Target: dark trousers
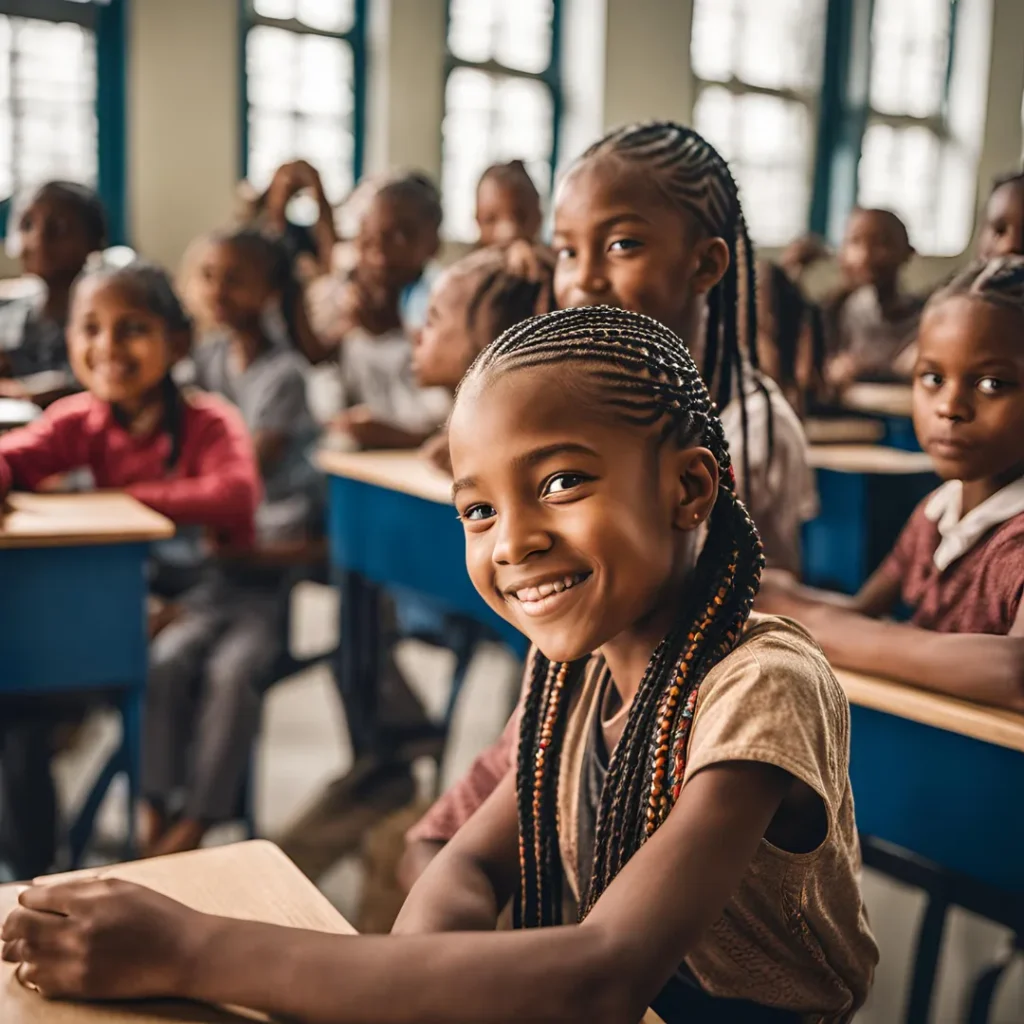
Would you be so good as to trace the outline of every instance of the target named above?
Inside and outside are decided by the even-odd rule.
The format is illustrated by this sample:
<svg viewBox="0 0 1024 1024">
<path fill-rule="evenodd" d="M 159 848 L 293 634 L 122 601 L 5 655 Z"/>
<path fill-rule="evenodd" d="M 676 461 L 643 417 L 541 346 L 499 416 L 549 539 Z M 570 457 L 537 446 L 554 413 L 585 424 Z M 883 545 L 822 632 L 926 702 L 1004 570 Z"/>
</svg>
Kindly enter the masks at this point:
<svg viewBox="0 0 1024 1024">
<path fill-rule="evenodd" d="M 6 862 L 17 878 L 26 880 L 51 870 L 56 857 L 57 837 L 57 797 L 50 764 L 53 747 L 54 719 L 45 713 L 24 713 L 0 703 L 0 861 Z"/>
</svg>

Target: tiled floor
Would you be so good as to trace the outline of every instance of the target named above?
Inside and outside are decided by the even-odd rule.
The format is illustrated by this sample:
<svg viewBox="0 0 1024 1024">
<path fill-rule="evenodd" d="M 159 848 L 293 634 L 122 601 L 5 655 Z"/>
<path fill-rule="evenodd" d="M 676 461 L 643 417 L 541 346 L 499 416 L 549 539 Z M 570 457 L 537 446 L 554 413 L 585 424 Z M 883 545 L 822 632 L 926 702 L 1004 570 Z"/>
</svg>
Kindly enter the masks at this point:
<svg viewBox="0 0 1024 1024">
<path fill-rule="evenodd" d="M 344 770 L 350 760 L 342 713 L 327 669 L 318 669 L 278 685 L 267 698 L 258 770 L 258 822 L 261 833 L 273 839 L 317 792 L 322 784 Z M 858 1024 L 894 1024 L 899 1021 L 905 996 L 910 951 L 923 900 L 905 887 L 869 872 L 863 884 L 872 921 L 883 955 L 869 1003 L 858 1017 Z M 512 661 L 502 649 L 487 648 L 475 662 L 460 705 L 445 773 L 446 780 L 457 777 L 481 748 L 500 732 L 517 679 Z M 944 946 L 938 997 L 931 1024 L 953 1024 L 963 1019 L 963 1001 L 970 977 L 1005 953 L 1010 939 L 1007 933 L 969 915 L 955 913 Z M 311 652 L 329 645 L 337 618 L 336 597 L 330 589 L 311 587 L 297 595 L 295 649 Z M 449 654 L 409 642 L 399 654 L 403 668 L 430 707 L 439 710 L 446 696 L 445 683 L 451 664 Z M 62 787 L 71 800 L 116 733 L 113 722 L 96 720 L 76 753 L 61 764 Z M 321 886 L 342 913 L 354 917 L 361 883 L 360 865 L 353 859 L 341 863 L 320 882 Z M 1003 986 L 993 1024 L 1024 1024 L 1024 958 L 1018 958 L 1010 978 Z M 119 792 L 105 806 L 101 828 L 113 836 L 124 832 L 123 797 Z M 238 835 L 228 827 L 211 841 L 229 841 Z"/>
</svg>

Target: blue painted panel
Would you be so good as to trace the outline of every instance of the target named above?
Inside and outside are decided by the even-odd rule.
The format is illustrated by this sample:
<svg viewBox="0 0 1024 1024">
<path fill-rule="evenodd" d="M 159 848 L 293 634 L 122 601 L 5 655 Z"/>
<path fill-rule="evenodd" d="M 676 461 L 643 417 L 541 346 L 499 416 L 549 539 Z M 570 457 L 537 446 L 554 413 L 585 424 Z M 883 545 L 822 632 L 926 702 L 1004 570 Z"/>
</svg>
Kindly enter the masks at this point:
<svg viewBox="0 0 1024 1024">
<path fill-rule="evenodd" d="M 451 612 L 466 615 L 497 631 L 515 650 L 525 651 L 526 642 L 522 635 L 493 613 L 479 596 L 469 579 L 465 566 L 464 533 L 452 507 L 345 478 L 329 476 L 329 535 L 332 563 L 337 567 L 357 572 L 382 585 L 402 586 L 437 600 Z"/>
<path fill-rule="evenodd" d="M 1005 890 L 1024 893 L 1024 818 L 1017 812 L 1024 789 L 1024 754 L 866 708 L 851 707 L 851 772 L 858 828 L 864 833 L 891 842 L 951 869 Z"/>
<path fill-rule="evenodd" d="M 140 687 L 145 684 L 147 660 L 145 569 L 148 545 L 133 544 L 0 550 L 0 693 L 61 691 L 110 687 Z"/>
</svg>

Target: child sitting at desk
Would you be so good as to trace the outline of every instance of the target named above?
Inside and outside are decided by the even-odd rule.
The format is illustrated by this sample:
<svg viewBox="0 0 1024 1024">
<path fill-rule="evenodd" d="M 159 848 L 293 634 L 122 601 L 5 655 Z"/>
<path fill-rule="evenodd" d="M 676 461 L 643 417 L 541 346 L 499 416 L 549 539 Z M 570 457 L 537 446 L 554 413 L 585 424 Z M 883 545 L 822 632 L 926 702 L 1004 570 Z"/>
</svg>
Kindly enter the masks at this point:
<svg viewBox="0 0 1024 1024">
<path fill-rule="evenodd" d="M 106 241 L 106 217 L 100 200 L 92 190 L 72 182 L 52 181 L 41 187 L 22 210 L 16 222 L 15 248 L 20 256 L 23 271 L 40 279 L 43 286 L 41 293 L 0 305 L 0 397 L 23 398 L 45 404 L 76 386 L 68 366 L 65 332 L 72 285 L 91 254 L 101 249 Z"/>
<path fill-rule="evenodd" d="M 974 700 L 1024 711 L 1024 416 L 1024 257 L 1008 257 L 973 265 L 935 295 L 927 305 L 920 328 L 912 405 L 916 434 L 945 483 L 918 506 L 887 559 L 853 598 L 802 587 L 782 574 L 766 573 L 757 607 L 800 620 L 812 632 L 834 664 Z M 911 624 L 878 621 L 901 602 L 913 609 Z"/>
<path fill-rule="evenodd" d="M 483 172 L 477 186 L 475 215 L 479 233 L 478 244 L 482 247 L 507 244 L 519 240 L 531 243 L 537 240 L 543 218 L 539 191 L 521 159 L 493 165 Z"/>
<path fill-rule="evenodd" d="M 356 241 L 357 265 L 345 282 L 329 282 L 336 295 L 330 322 L 321 317 L 313 325 L 317 337 L 298 341 L 305 354 L 314 364 L 340 357 L 343 396 L 346 408 L 334 421 L 333 429 L 365 448 L 406 448 L 419 446 L 442 422 L 451 403 L 440 389 L 421 389 L 415 382 L 411 365 L 411 335 L 422 326 L 430 278 L 429 263 L 438 250 L 441 215 L 440 197 L 434 185 L 420 174 L 410 174 L 384 182 L 377 190 L 360 220 Z"/>
<path fill-rule="evenodd" d="M 1024 171 L 997 179 L 987 200 L 982 228 L 978 242 L 978 258 L 989 259 L 1001 256 L 1024 254 Z"/>
<path fill-rule="evenodd" d="M 758 534 L 734 489 L 728 448 L 710 396 L 682 340 L 655 320 L 616 308 L 566 309 L 516 325 L 481 355 L 461 386 L 450 422 L 455 502 L 466 536 L 466 568 L 482 599 L 535 644 L 527 671 L 516 767 L 420 879 L 390 936 L 337 936 L 203 915 L 142 887 L 107 881 L 34 887 L 24 891 L 3 928 L 3 957 L 47 997 L 185 997 L 248 1008 L 307 1024 L 518 1024 L 523 1021 L 636 1022 L 650 1005 L 668 1024 L 849 1022 L 866 999 L 879 953 L 868 927 L 859 885 L 860 856 L 849 773 L 849 705 L 821 652 L 797 625 L 769 618 L 748 619 L 763 561 Z M 517 930 L 495 932 L 497 915 L 513 900 Z"/>
<path fill-rule="evenodd" d="M 909 378 L 911 355 L 906 354 L 915 338 L 923 301 L 902 291 L 900 278 L 903 270 L 914 254 L 905 224 L 896 214 L 888 210 L 855 208 L 850 215 L 838 258 L 844 281 L 840 292 L 825 303 L 826 336 L 829 353 L 827 372 L 829 383 L 839 390 L 858 379 L 897 380 Z"/>
<path fill-rule="evenodd" d="M 195 383 L 206 391 L 220 393 L 238 406 L 251 433 L 264 484 L 264 499 L 256 513 L 257 550 L 207 566 L 201 582 L 179 599 L 179 615 L 154 639 L 151 651 L 142 762 L 143 806 L 141 840 L 144 855 L 160 855 L 195 848 L 211 825 L 235 816 L 259 723 L 263 692 L 286 645 L 287 606 L 301 563 L 316 560 L 312 542 L 322 535 L 323 483 L 308 457 L 319 433 L 307 405 L 303 358 L 290 347 L 280 345 L 266 333 L 262 318 L 268 307 L 281 303 L 278 281 L 291 274 L 290 260 L 282 245 L 250 230 L 213 237 L 200 258 L 199 275 L 204 301 L 221 327 L 195 348 Z"/>
<path fill-rule="evenodd" d="M 179 393 L 170 369 L 188 350 L 192 329 L 164 271 L 151 265 L 136 263 L 122 269 L 94 271 L 81 278 L 72 290 L 68 329 L 70 367 L 87 392 L 58 400 L 34 424 L 0 437 L 0 500 L 13 488 L 33 490 L 48 476 L 84 467 L 91 470 L 97 487 L 121 489 L 180 525 L 204 528 L 216 545 L 241 550 L 252 544 L 259 483 L 249 435 L 238 413 L 220 398 Z M 0 717 L 0 751 L 3 817 L 0 857 L 11 861 L 18 877 L 31 877 L 51 869 L 56 851 L 56 797 L 49 771 L 53 709 L 20 701 L 17 718 L 5 711 Z"/>
</svg>

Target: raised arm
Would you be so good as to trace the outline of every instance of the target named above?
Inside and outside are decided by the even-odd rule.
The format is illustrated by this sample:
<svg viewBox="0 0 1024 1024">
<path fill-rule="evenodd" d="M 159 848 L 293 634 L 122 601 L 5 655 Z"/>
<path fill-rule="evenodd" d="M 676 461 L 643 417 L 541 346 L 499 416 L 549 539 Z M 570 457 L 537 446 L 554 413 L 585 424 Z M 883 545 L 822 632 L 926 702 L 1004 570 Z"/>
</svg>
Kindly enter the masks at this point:
<svg viewBox="0 0 1024 1024">
<path fill-rule="evenodd" d="M 4 958 L 23 963 L 22 978 L 48 995 L 118 998 L 165 995 L 247 1007 L 308 1024 L 506 1024 L 528 1021 L 635 1024 L 698 939 L 717 918 L 742 877 L 786 791 L 790 777 L 778 768 L 757 763 L 724 763 L 695 774 L 665 824 L 622 871 L 582 925 L 489 934 L 458 932 L 439 936 L 339 937 L 204 916 L 129 884 L 103 882 L 28 890 L 4 927 Z M 487 860 L 478 836 L 480 813 L 442 855 L 452 863 L 462 856 L 497 905 L 514 853 L 505 849 L 497 861 Z M 508 821 L 511 786 L 504 784 L 495 795 L 493 813 Z M 699 879 L 699 884 L 679 885 L 679 879 Z M 440 857 L 428 874 L 443 868 Z"/>
</svg>

